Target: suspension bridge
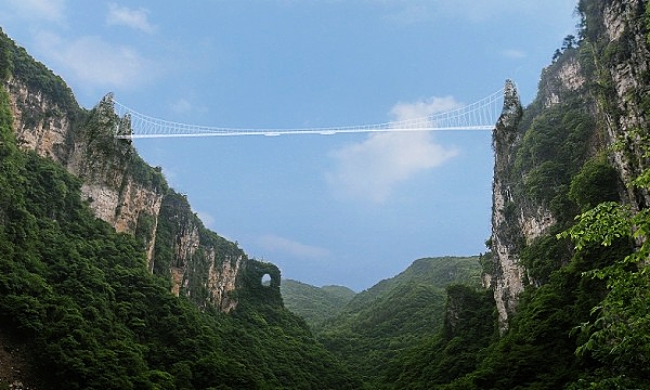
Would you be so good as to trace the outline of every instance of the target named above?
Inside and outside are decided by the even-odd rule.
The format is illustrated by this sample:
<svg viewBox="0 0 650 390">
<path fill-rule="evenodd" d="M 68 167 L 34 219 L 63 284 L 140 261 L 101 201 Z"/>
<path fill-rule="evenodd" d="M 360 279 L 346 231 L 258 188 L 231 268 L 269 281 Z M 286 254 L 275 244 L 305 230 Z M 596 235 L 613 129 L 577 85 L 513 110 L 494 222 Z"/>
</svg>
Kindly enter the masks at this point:
<svg viewBox="0 0 650 390">
<path fill-rule="evenodd" d="M 145 115 L 122 104 L 111 97 L 111 102 L 116 113 L 120 118 L 124 118 L 116 130 L 116 138 L 127 139 L 179 137 L 238 136 L 250 136 L 254 135 L 275 136 L 290 134 L 314 134 L 329 135 L 343 133 L 402 132 L 419 131 L 440 131 L 493 130 L 503 109 L 504 95 L 504 89 L 500 89 L 479 101 L 451 110 L 417 118 L 364 125 L 314 128 L 234 128 L 205 126 L 176 122 Z M 508 93 L 508 85 L 506 85 L 505 93 Z"/>
</svg>

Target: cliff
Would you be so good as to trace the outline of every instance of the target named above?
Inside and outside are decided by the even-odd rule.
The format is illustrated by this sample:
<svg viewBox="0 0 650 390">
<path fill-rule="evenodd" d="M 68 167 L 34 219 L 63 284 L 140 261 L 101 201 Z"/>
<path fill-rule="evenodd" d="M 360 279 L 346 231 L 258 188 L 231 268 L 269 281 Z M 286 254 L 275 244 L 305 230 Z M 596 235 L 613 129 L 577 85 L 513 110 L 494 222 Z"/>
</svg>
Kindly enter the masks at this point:
<svg viewBox="0 0 650 390">
<path fill-rule="evenodd" d="M 494 274 L 488 278 L 493 289 L 500 322 L 505 322 L 507 318 L 507 313 L 515 310 L 516 300 L 511 298 L 519 295 L 523 288 L 523 271 L 518 262 L 518 255 L 515 250 L 520 239 L 520 223 L 515 207 L 512 184 L 509 179 L 509 172 L 513 164 L 514 156 L 513 147 L 521 141 L 521 134 L 516 130 L 522 115 L 522 108 L 515 86 L 511 81 L 507 81 L 504 93 L 504 105 L 502 114 L 493 133 L 493 148 L 495 152 L 495 162 L 493 186 L 493 209 L 492 220 L 493 232 L 490 243 L 494 256 Z"/>
<path fill-rule="evenodd" d="M 581 17 L 579 37 L 568 36 L 549 67 L 542 71 L 537 99 L 522 111 L 518 111 L 511 86 L 507 86 L 504 112 L 493 134 L 495 161 L 493 189 L 493 230 L 489 241 L 494 257 L 494 270 L 490 276 L 498 311 L 501 333 L 507 329 L 510 317 L 516 310 L 520 294 L 529 286 L 539 286 L 545 284 L 552 271 L 567 263 L 572 255 L 571 245 L 565 242 L 553 243 L 556 233 L 570 226 L 578 213 L 600 201 L 614 200 L 628 203 L 638 210 L 648 205 L 649 196 L 629 184 L 648 163 L 640 145 L 643 136 L 647 134 L 647 112 L 650 107 L 649 58 L 646 18 L 646 1 L 633 0 L 615 1 L 603 0 L 593 1 L 581 0 L 577 8 Z M 580 196 L 587 170 L 598 172 L 600 176 L 587 184 L 601 187 L 589 189 L 598 194 L 589 199 Z"/>
<path fill-rule="evenodd" d="M 114 138 L 117 128 L 124 132 L 130 125 L 128 117 L 120 118 L 114 112 L 112 99 L 109 94 L 90 111 L 80 108 L 70 90 L 61 79 L 31 57 L 0 31 L 0 63 L 6 75 L 4 85 L 9 94 L 15 136 L 22 148 L 51 159 L 82 180 L 82 196 L 97 217 L 109 223 L 119 232 L 135 235 L 142 244 L 147 254 L 149 271 L 167 278 L 170 290 L 175 294 L 187 296 L 200 307 L 212 306 L 227 312 L 238 306 L 237 290 L 244 285 L 245 273 L 252 262 L 240 248 L 205 228 L 185 198 L 169 188 L 159 168 L 150 167 L 139 156 L 129 141 Z M 279 272 L 275 267 L 271 274 Z"/>
</svg>

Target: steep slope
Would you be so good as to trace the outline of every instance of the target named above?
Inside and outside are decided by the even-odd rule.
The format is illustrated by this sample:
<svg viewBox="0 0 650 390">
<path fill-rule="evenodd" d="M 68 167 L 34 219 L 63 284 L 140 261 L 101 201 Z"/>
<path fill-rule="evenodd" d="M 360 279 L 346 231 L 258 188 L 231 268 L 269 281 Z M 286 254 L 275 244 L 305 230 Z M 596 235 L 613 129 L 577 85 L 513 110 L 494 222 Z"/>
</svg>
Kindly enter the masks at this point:
<svg viewBox="0 0 650 390">
<path fill-rule="evenodd" d="M 647 1 L 580 0 L 577 8 L 582 19 L 577 37 L 567 36 L 548 67 L 543 70 L 536 100 L 522 111 L 506 99 L 506 110 L 494 133 L 495 165 L 492 237 L 488 242 L 495 257 L 490 279 L 498 312 L 499 337 L 487 345 L 476 345 L 476 359 L 464 361 L 459 378 L 448 377 L 442 382 L 428 375 L 439 372 L 440 359 L 430 355 L 428 363 L 406 358 L 390 371 L 394 388 L 481 389 L 644 389 L 650 387 L 650 374 L 647 362 L 648 352 L 650 283 L 647 264 L 648 184 L 648 113 L 650 109 L 650 56 L 648 40 L 650 9 Z M 443 350 L 474 344 L 471 335 L 461 333 L 434 346 Z M 416 359 L 426 357 L 426 345 L 412 355 Z"/>
<path fill-rule="evenodd" d="M 282 279 L 281 291 L 285 306 L 291 311 L 304 319 L 312 330 L 318 330 L 324 321 L 336 316 L 349 301 L 353 298 L 356 293 L 351 289 L 341 286 L 328 286 L 318 287 L 289 279 Z"/>
<path fill-rule="evenodd" d="M 338 316 L 325 322 L 316 337 L 323 342 L 327 349 L 333 352 L 343 360 L 356 372 L 361 373 L 368 388 L 378 388 L 382 381 L 381 376 L 391 360 L 406 348 L 412 347 L 428 337 L 436 334 L 442 327 L 445 310 L 446 287 L 457 283 L 470 285 L 474 288 L 481 286 L 481 266 L 479 257 L 461 258 L 457 257 L 419 259 L 397 276 L 382 281 L 369 289 L 358 294 L 346 305 Z"/>
<path fill-rule="evenodd" d="M 360 383 L 336 358 L 315 341 L 305 323 L 282 306 L 279 270 L 272 264 L 247 259 L 240 248 L 204 228 L 183 197 L 168 189 L 160 173 L 144 164 L 130 146 L 115 140 L 110 131 L 116 119 L 107 100 L 89 113 L 79 108 L 64 83 L 3 36 L 0 40 L 0 267 L 0 389 L 25 386 L 34 389 L 291 389 L 359 388 Z M 120 205 L 114 214 L 102 214 L 83 179 L 110 191 L 120 182 Z M 160 212 L 154 215 L 128 202 L 140 198 L 145 203 L 160 198 Z M 18 101 L 15 87 L 21 83 L 29 89 L 26 100 Z M 138 213 L 135 221 L 119 217 L 123 207 Z M 65 127 L 50 149 L 42 142 L 60 130 Z M 175 269 L 182 270 L 180 289 L 171 275 Z M 34 145 L 24 138 L 42 131 Z M 265 287 L 260 280 L 268 273 L 272 282 Z M 153 265 L 150 256 L 155 231 L 155 254 Z M 125 193 L 126 188 L 135 188 L 136 199 Z M 78 168 L 79 178 L 66 171 Z"/>
<path fill-rule="evenodd" d="M 443 327 L 436 335 L 425 339 L 411 348 L 402 351 L 390 361 L 378 388 L 387 389 L 417 389 L 428 390 L 449 382 L 475 370 L 485 354 L 485 349 L 495 337 L 494 302 L 491 291 L 483 289 L 479 290 L 461 285 L 448 286 Z"/>
<path fill-rule="evenodd" d="M 13 119 L 13 130 L 21 147 L 53 160 L 82 180 L 82 195 L 88 202 L 95 215 L 112 225 L 117 231 L 136 235 L 147 254 L 149 271 L 166 276 L 173 294 L 187 296 L 199 307 L 213 306 L 227 312 L 237 306 L 236 290 L 240 284 L 239 277 L 245 270 L 248 260 L 244 252 L 234 244 L 207 230 L 192 210 L 186 199 L 169 188 L 159 168 L 152 168 L 143 161 L 129 142 L 115 138 L 116 131 L 129 132 L 129 117 L 120 118 L 115 115 L 111 95 L 106 96 L 94 109 L 88 111 L 80 108 L 66 84 L 44 66 L 31 58 L 26 52 L 0 31 L 0 63 L 4 88 L 8 91 Z"/>
<path fill-rule="evenodd" d="M 646 1 L 626 1 L 582 0 L 578 7 L 582 17 L 579 42 L 573 37 L 567 37 L 561 52 L 556 55 L 554 63 L 543 71 L 537 98 L 520 116 L 497 128 L 494 135 L 495 163 L 492 248 L 495 254 L 495 297 L 499 310 L 502 329 L 507 329 L 508 314 L 515 311 L 518 296 L 527 284 L 543 284 L 549 271 L 568 261 L 570 254 L 563 255 L 542 274 L 537 274 L 522 256 L 525 247 L 567 227 L 580 209 L 604 201 L 621 199 L 638 210 L 648 205 L 648 193 L 630 184 L 647 165 L 643 150 L 643 134 L 647 125 L 646 113 L 650 105 L 648 75 L 650 67 L 645 18 Z M 588 189 L 603 196 L 589 200 L 577 198 L 580 194 L 576 187 L 570 199 L 571 182 L 588 160 L 591 168 L 602 176 L 599 189 Z M 616 169 L 615 176 L 604 164 Z"/>
</svg>

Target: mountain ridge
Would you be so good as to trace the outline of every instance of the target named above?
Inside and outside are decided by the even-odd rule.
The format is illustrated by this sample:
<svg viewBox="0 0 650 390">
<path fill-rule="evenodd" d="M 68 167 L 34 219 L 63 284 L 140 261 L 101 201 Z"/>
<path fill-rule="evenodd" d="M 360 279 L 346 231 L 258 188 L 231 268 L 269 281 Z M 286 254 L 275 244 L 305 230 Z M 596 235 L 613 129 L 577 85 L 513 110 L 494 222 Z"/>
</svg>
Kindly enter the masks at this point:
<svg viewBox="0 0 650 390">
<path fill-rule="evenodd" d="M 253 261 L 237 245 L 208 230 L 193 211 L 187 199 L 170 188 L 159 167 L 150 167 L 139 155 L 129 141 L 116 139 L 115 134 L 117 128 L 124 129 L 130 128 L 130 118 L 116 116 L 110 93 L 91 110 L 85 110 L 78 105 L 71 90 L 60 77 L 53 74 L 47 67 L 32 58 L 0 30 L 0 49 L 4 88 L 8 91 L 13 119 L 13 130 L 21 147 L 53 160 L 82 180 L 82 195 L 96 216 L 111 224 L 117 231 L 136 235 L 145 247 L 150 271 L 167 277 L 173 294 L 187 296 L 199 307 L 214 306 L 227 313 L 237 306 L 236 291 L 241 285 L 247 264 Z"/>
<path fill-rule="evenodd" d="M 128 118 L 117 118 L 107 98 L 91 110 L 80 109 L 63 80 L 36 61 L 4 34 L 0 36 L 0 241 L 0 347 L 9 354 L 1 354 L 0 387 L 42 389 L 205 389 L 360 388 L 359 379 L 314 340 L 305 322 L 284 308 L 280 291 L 280 270 L 273 264 L 249 259 L 237 245 L 206 229 L 190 207 L 187 199 L 169 188 L 160 170 L 146 165 L 128 142 L 114 139 L 115 124 L 128 125 Z M 260 282 L 264 275 L 269 275 L 272 281 L 267 287 Z"/>
<path fill-rule="evenodd" d="M 385 279 L 357 294 L 343 307 L 337 315 L 325 320 L 323 324 L 314 330 L 317 337 L 327 348 L 365 378 L 366 386 L 373 387 L 380 386 L 389 361 L 397 356 L 404 350 L 411 348 L 440 331 L 444 325 L 448 289 L 457 284 L 467 285 L 469 290 L 482 290 L 483 256 L 465 257 L 448 257 L 424 258 L 416 260 L 402 272 L 391 278 Z"/>
</svg>

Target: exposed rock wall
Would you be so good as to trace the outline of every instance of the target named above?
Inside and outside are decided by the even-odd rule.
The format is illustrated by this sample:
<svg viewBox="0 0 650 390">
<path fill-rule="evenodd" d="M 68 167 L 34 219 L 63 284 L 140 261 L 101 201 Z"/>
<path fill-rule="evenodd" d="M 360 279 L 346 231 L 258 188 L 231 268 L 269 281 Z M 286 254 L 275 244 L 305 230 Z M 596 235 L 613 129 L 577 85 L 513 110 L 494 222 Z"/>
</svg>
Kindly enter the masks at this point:
<svg viewBox="0 0 650 390">
<path fill-rule="evenodd" d="M 527 284 L 538 284 L 521 263 L 521 249 L 547 234 L 558 221 L 547 203 L 538 203 L 522 190 L 528 173 L 517 166 L 517 156 L 524 141 L 525 135 L 538 112 L 563 104 L 566 97 L 578 93 L 584 89 L 586 80 L 574 49 L 567 51 L 559 61 L 543 71 L 536 103 L 527 108 L 528 123 L 523 123 L 524 111 L 520 104 L 516 90 L 512 82 L 507 82 L 505 92 L 504 108 L 493 134 L 493 146 L 495 153 L 491 247 L 494 257 L 494 273 L 491 281 L 498 313 L 500 331 L 505 332 L 508 328 L 509 316 L 516 311 L 519 296 L 523 291 Z M 594 145 L 589 153 L 594 154 L 596 149 Z M 584 104 L 589 104 L 586 98 Z"/>
<path fill-rule="evenodd" d="M 65 166 L 69 172 L 83 179 L 82 194 L 90 202 L 90 206 L 96 216 L 111 224 L 118 232 L 135 233 L 140 213 L 146 213 L 157 218 L 164 193 L 162 188 L 152 188 L 139 182 L 129 170 L 129 161 L 134 151 L 127 145 L 122 145 L 109 138 L 103 137 L 100 141 L 112 143 L 117 153 L 110 157 L 97 151 L 98 142 L 91 142 L 83 127 L 75 130 L 74 125 L 80 126 L 71 115 L 38 90 L 31 90 L 26 84 L 15 78 L 11 78 L 6 86 L 9 92 L 14 118 L 14 129 L 17 139 L 23 148 L 33 150 L 41 156 L 48 157 Z M 87 121 L 85 125 L 97 126 L 102 125 L 110 127 L 110 119 L 113 114 L 109 102 L 103 101 L 96 109 L 99 117 L 106 118 L 106 123 L 94 123 Z M 153 256 L 153 239 L 146 243 L 148 256 Z M 155 237 L 156 224 L 153 223 L 151 236 Z"/>
<path fill-rule="evenodd" d="M 26 148 L 36 151 L 39 155 L 48 157 L 59 163 L 65 163 L 66 157 L 66 137 L 71 127 L 69 119 L 65 112 L 42 93 L 38 91 L 32 91 L 21 81 L 11 78 L 6 85 L 11 101 L 11 106 L 14 119 L 14 130 L 19 141 Z"/>
<path fill-rule="evenodd" d="M 210 291 L 209 302 L 213 305 L 220 308 L 223 312 L 228 312 L 237 307 L 237 301 L 230 293 L 236 291 L 236 286 L 237 276 L 243 264 L 244 256 L 240 256 L 233 258 L 227 257 L 220 267 L 216 264 L 216 252 L 212 251 L 208 255 L 208 261 L 210 265 L 208 274 L 207 289 Z"/>
<path fill-rule="evenodd" d="M 68 171 L 82 179 L 82 193 L 96 216 L 111 224 L 117 231 L 133 234 L 143 243 L 150 271 L 169 277 L 171 290 L 174 294 L 187 296 L 200 307 L 212 306 L 227 312 L 237 306 L 237 290 L 241 285 L 248 258 L 236 245 L 207 230 L 192 211 L 186 199 L 169 189 L 159 170 L 144 163 L 128 141 L 114 139 L 114 129 L 118 126 L 129 127 L 128 118 L 118 118 L 114 113 L 110 95 L 90 111 L 60 107 L 46 94 L 17 77 L 11 77 L 4 86 L 9 92 L 14 119 L 14 131 L 22 147 L 54 160 L 66 167 Z"/>
<path fill-rule="evenodd" d="M 605 1 L 602 15 L 589 15 L 587 22 L 596 25 L 602 24 L 603 33 L 595 48 L 595 53 L 601 61 L 595 61 L 600 82 L 605 87 L 598 105 L 598 113 L 610 145 L 621 140 L 624 144 L 624 148 L 613 153 L 613 159 L 626 185 L 647 166 L 643 153 L 642 137 L 648 135 L 647 111 L 650 107 L 650 58 L 645 11 L 647 1 L 637 0 L 621 0 L 619 1 Z M 647 192 L 640 192 L 628 185 L 626 195 L 629 203 L 639 208 L 650 205 L 650 197 Z"/>
<path fill-rule="evenodd" d="M 521 231 L 513 196 L 513 184 L 510 180 L 510 170 L 514 163 L 515 149 L 521 138 L 518 127 L 522 114 L 522 109 L 517 91 L 512 81 L 507 81 L 504 93 L 504 104 L 503 111 L 493 133 L 493 147 L 495 154 L 495 164 L 493 186 L 492 230 L 491 245 L 494 257 L 495 268 L 491 280 L 500 324 L 507 324 L 508 313 L 514 311 L 517 303 L 516 298 L 523 289 L 524 270 L 518 264 L 519 255 L 517 251 Z"/>
<path fill-rule="evenodd" d="M 550 66 L 543 70 L 538 96 L 543 99 L 543 106 L 547 108 L 553 105 L 562 103 L 561 96 L 569 92 L 578 91 L 585 87 L 587 81 L 580 63 L 576 57 L 575 52 L 566 53 L 555 66 Z"/>
<path fill-rule="evenodd" d="M 559 222 L 547 203 L 537 201 L 521 191 L 528 172 L 515 169 L 516 157 L 526 135 L 538 115 L 557 106 L 574 106 L 595 120 L 586 145 L 586 158 L 605 153 L 620 174 L 622 199 L 638 209 L 650 206 L 650 196 L 629 184 L 649 163 L 643 155 L 649 133 L 646 113 L 650 110 L 650 55 L 646 22 L 646 0 L 595 0 L 581 1 L 578 8 L 583 18 L 582 35 L 577 47 L 568 47 L 554 63 L 543 70 L 536 101 L 524 111 L 525 120 L 516 112 L 522 109 L 514 103 L 516 94 L 509 93 L 512 87 L 507 87 L 503 114 L 494 132 L 495 167 L 493 189 L 493 230 L 491 240 L 495 269 L 490 281 L 494 290 L 501 332 L 507 329 L 510 315 L 515 311 L 519 295 L 528 283 L 537 284 L 521 262 L 521 249 L 548 234 Z"/>
</svg>

